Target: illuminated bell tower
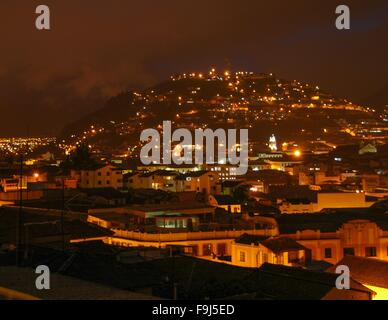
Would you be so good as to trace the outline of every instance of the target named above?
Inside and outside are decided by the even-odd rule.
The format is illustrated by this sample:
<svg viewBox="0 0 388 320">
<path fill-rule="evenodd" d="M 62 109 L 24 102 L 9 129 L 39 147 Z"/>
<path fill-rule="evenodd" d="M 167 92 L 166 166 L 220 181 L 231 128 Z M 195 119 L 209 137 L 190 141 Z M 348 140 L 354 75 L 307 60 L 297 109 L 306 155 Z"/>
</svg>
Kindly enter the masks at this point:
<svg viewBox="0 0 388 320">
<path fill-rule="evenodd" d="M 269 147 L 272 152 L 276 152 L 278 150 L 277 145 L 277 143 L 275 135 L 272 135 L 269 140 Z"/>
</svg>

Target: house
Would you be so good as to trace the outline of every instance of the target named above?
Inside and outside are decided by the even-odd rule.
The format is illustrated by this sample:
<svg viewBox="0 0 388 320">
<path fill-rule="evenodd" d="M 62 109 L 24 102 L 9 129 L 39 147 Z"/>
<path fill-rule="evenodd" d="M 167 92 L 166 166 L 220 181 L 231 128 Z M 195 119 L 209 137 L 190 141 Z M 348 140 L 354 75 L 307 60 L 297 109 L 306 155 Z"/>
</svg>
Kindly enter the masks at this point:
<svg viewBox="0 0 388 320">
<path fill-rule="evenodd" d="M 236 173 L 237 167 L 236 165 L 216 163 L 217 164 L 208 164 L 204 165 L 204 169 L 210 171 L 218 175 L 220 181 L 232 181 L 237 179 L 238 177 Z"/>
<path fill-rule="evenodd" d="M 94 165 L 80 169 L 75 170 L 71 170 L 70 178 L 76 178 L 78 181 L 78 187 L 82 189 L 97 188 L 106 188 L 123 189 L 123 170 L 115 166 L 111 165 L 102 164 Z"/>
<path fill-rule="evenodd" d="M 342 265 L 349 267 L 352 278 L 371 290 L 375 292 L 374 300 L 388 300 L 388 262 L 375 259 L 365 258 L 364 257 L 346 256 L 335 266 L 328 269 L 329 272 L 334 272 L 337 267 Z M 387 256 L 388 254 L 388 248 L 387 250 Z"/>
<path fill-rule="evenodd" d="M 223 209 L 228 212 L 237 214 L 241 213 L 241 204 L 237 202 L 239 201 L 234 200 L 232 196 L 224 195 L 209 195 L 208 200 L 210 205 L 219 208 Z"/>
<path fill-rule="evenodd" d="M 285 172 L 288 166 L 289 167 L 294 165 L 298 165 L 304 163 L 301 161 L 292 159 L 288 157 L 284 157 L 281 159 L 277 159 L 265 160 L 265 162 L 269 165 L 271 170 L 276 170 Z"/>
<path fill-rule="evenodd" d="M 159 190 L 174 192 L 176 191 L 176 184 L 175 179 L 178 174 L 177 172 L 173 171 L 161 170 L 156 171 L 143 174 L 140 177 L 141 188 L 150 188 L 154 189 Z"/>
<path fill-rule="evenodd" d="M 23 176 L 22 179 L 20 177 L 14 176 L 15 177 L 1 178 L 0 181 L 0 189 L 4 192 L 13 192 L 17 191 L 21 189 L 26 190 L 27 188 L 27 177 Z"/>
<path fill-rule="evenodd" d="M 199 218 L 195 216 L 189 216 L 177 213 L 162 213 L 159 215 L 155 215 L 153 222 L 149 220 L 148 224 L 138 225 L 136 216 L 127 213 L 107 212 L 96 212 L 89 215 L 87 221 L 101 227 L 109 229 L 132 230 L 139 230 L 161 231 L 159 232 L 167 231 L 171 232 L 180 230 L 183 231 L 192 231 L 196 230 L 199 224 Z"/>
<path fill-rule="evenodd" d="M 358 192 L 334 192 L 316 191 L 312 190 L 307 186 L 287 186 L 285 187 L 281 187 L 271 188 L 270 197 L 278 202 L 280 206 L 279 208 L 282 213 L 289 214 L 308 213 L 319 212 L 325 209 L 358 208 L 366 208 L 374 204 L 367 199 L 365 193 Z"/>
<path fill-rule="evenodd" d="M 388 215 L 376 212 L 375 208 L 369 209 L 339 209 L 326 213 L 287 215 L 282 215 L 276 218 L 272 218 L 273 226 L 277 229 L 280 236 L 294 239 L 300 244 L 308 249 L 308 260 L 320 261 L 324 261 L 331 264 L 336 264 L 348 255 L 360 257 L 373 258 L 388 261 Z M 265 217 L 255 217 L 255 222 L 259 224 L 260 220 L 266 223 L 270 223 L 271 218 Z"/>
<path fill-rule="evenodd" d="M 239 238 L 236 239 L 232 246 L 232 264 L 241 267 L 258 268 L 264 264 L 267 263 L 277 264 L 289 266 L 300 266 L 305 264 L 307 248 L 303 246 L 293 239 L 285 237 L 274 237 L 272 238 L 256 236 L 245 234 Z"/>
<path fill-rule="evenodd" d="M 231 246 L 233 241 L 249 230 L 256 235 L 274 236 L 274 230 L 260 229 L 252 230 L 248 227 L 236 225 L 236 230 L 213 223 L 216 209 L 203 202 L 183 202 L 183 203 L 136 205 L 119 208 L 91 209 L 88 214 L 88 221 L 111 230 L 115 233 L 113 237 L 107 237 L 105 241 L 111 245 L 123 247 L 132 247 L 136 246 L 164 248 L 169 245 L 178 245 L 186 248 L 185 253 L 196 256 L 206 257 L 225 256 L 231 256 Z"/>
<path fill-rule="evenodd" d="M 171 170 L 157 170 L 152 172 L 127 174 L 125 177 L 125 184 L 131 189 L 151 189 L 160 190 L 168 192 L 194 192 L 208 194 L 212 194 L 220 192 L 220 189 L 218 181 L 218 174 L 210 171 L 191 171 L 184 173 L 180 173 L 179 171 Z"/>
<path fill-rule="evenodd" d="M 134 172 L 130 173 L 127 173 L 123 175 L 123 181 L 125 190 L 126 189 L 133 189 L 144 188 L 140 185 L 142 184 L 141 178 L 140 178 L 142 174 L 141 172 Z"/>
<path fill-rule="evenodd" d="M 350 290 L 340 290 L 336 288 L 336 280 L 339 276 L 334 273 L 313 271 L 300 268 L 290 267 L 281 265 L 267 264 L 262 265 L 257 271 L 251 273 L 251 276 L 245 280 L 253 285 L 256 289 L 257 294 L 256 298 L 266 299 L 287 300 L 373 300 L 374 292 L 351 278 L 350 285 Z"/>
<path fill-rule="evenodd" d="M 176 192 L 182 192 L 193 191 L 202 193 L 207 194 L 215 194 L 219 192 L 217 186 L 219 186 L 218 181 L 218 174 L 210 171 L 199 171 L 179 175 L 175 178 L 176 180 Z"/>
</svg>

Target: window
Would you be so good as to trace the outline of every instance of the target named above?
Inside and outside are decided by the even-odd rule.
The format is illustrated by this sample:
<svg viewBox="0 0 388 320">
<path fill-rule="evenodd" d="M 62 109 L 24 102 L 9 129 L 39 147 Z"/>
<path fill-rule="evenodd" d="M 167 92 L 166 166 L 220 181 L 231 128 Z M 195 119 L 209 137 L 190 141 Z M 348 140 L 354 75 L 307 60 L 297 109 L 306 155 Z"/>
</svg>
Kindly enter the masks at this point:
<svg viewBox="0 0 388 320">
<path fill-rule="evenodd" d="M 98 172 L 98 176 L 101 176 L 102 175 L 101 172 Z"/>
<path fill-rule="evenodd" d="M 107 172 L 106 175 L 109 176 L 111 175 L 110 172 Z"/>
<path fill-rule="evenodd" d="M 226 244 L 224 243 L 219 243 L 217 246 L 217 253 L 219 256 L 223 256 L 226 255 Z"/>
<path fill-rule="evenodd" d="M 330 248 L 325 248 L 325 259 L 331 259 L 332 257 L 332 249 Z"/>
<path fill-rule="evenodd" d="M 239 257 L 239 261 L 242 262 L 246 262 L 246 253 L 244 251 L 240 251 Z"/>
<path fill-rule="evenodd" d="M 110 183 L 109 179 L 108 181 L 107 179 L 106 184 L 109 185 Z"/>
<path fill-rule="evenodd" d="M 211 256 L 212 254 L 212 245 L 210 244 L 204 244 L 203 247 L 203 256 Z"/>
<path fill-rule="evenodd" d="M 298 254 L 298 252 L 296 251 L 292 251 L 288 253 L 288 262 L 291 263 L 295 263 L 299 261 Z"/>
<path fill-rule="evenodd" d="M 101 185 L 102 183 L 102 181 L 98 181 L 98 185 Z"/>
<path fill-rule="evenodd" d="M 376 247 L 366 247 L 365 250 L 365 256 L 368 257 L 375 257 L 377 256 L 377 252 Z"/>
<path fill-rule="evenodd" d="M 344 248 L 344 256 L 355 256 L 355 249 L 353 248 Z"/>
</svg>

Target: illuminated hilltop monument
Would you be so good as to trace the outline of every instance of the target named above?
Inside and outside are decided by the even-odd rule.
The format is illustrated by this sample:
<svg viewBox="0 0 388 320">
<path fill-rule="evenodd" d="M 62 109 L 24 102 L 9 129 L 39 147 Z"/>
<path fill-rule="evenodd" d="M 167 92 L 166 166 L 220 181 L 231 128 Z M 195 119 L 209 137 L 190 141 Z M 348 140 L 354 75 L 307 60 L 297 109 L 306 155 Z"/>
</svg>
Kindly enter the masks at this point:
<svg viewBox="0 0 388 320">
<path fill-rule="evenodd" d="M 269 147 L 272 152 L 276 152 L 278 151 L 276 138 L 275 135 L 272 135 L 269 140 Z"/>
</svg>

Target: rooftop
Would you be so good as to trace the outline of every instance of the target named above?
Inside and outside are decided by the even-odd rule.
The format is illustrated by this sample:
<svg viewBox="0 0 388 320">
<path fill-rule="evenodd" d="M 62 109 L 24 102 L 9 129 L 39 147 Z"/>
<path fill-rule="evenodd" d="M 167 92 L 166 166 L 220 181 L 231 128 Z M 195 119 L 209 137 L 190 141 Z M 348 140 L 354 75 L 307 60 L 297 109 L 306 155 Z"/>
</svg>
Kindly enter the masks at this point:
<svg viewBox="0 0 388 320">
<path fill-rule="evenodd" d="M 192 172 L 184 174 L 181 174 L 176 177 L 177 180 L 187 180 L 187 178 L 198 178 L 210 172 L 211 171 L 195 171 L 197 172 Z"/>
<path fill-rule="evenodd" d="M 348 266 L 350 269 L 352 278 L 365 285 L 367 285 L 384 288 L 388 288 L 388 262 L 375 259 L 361 257 L 351 256 L 346 256 L 336 266 L 329 268 L 329 272 L 334 272 L 337 266 L 342 265 Z"/>
<path fill-rule="evenodd" d="M 258 236 L 246 234 L 242 235 L 242 236 L 235 240 L 236 243 L 249 245 L 253 244 L 257 245 L 261 243 L 263 241 L 267 239 L 268 239 L 268 237 L 262 236 Z"/>
<path fill-rule="evenodd" d="M 252 274 L 251 281 L 257 285 L 258 291 L 263 297 L 281 299 L 306 300 L 318 300 L 325 299 L 328 293 L 334 291 L 339 295 L 345 291 L 336 289 L 335 285 L 338 275 L 331 273 L 311 271 L 299 268 L 289 267 L 279 265 L 265 264 L 257 272 Z M 374 293 L 372 291 L 351 279 L 351 290 L 364 292 L 366 296 Z"/>
<path fill-rule="evenodd" d="M 213 207 L 202 202 L 195 201 L 192 201 L 188 202 L 178 202 L 174 203 L 158 204 L 154 204 L 136 205 L 125 207 L 128 209 L 145 212 L 169 211 L 185 210 L 196 209 L 213 209 Z"/>
<path fill-rule="evenodd" d="M 51 274 L 50 281 L 51 290 L 36 290 L 35 283 L 36 275 L 33 269 L 8 266 L 9 267 L 0 267 L 0 280 L 1 286 L 10 289 L 30 295 L 39 299 L 50 300 L 152 300 L 156 299 L 155 297 L 120 289 L 67 276 L 55 273 Z"/>
<path fill-rule="evenodd" d="M 221 205 L 234 205 L 238 204 L 238 200 L 237 202 L 232 196 L 224 195 L 215 195 L 213 196 L 220 206 Z"/>
<path fill-rule="evenodd" d="M 22 217 L 22 224 L 31 241 L 35 238 L 43 239 L 45 238 L 49 243 L 53 237 L 59 237 L 62 233 L 61 220 L 60 216 L 44 213 L 44 211 L 34 213 L 28 210 L 23 210 Z M 63 231 L 67 239 L 73 239 L 103 237 L 112 235 L 111 231 L 99 227 L 76 219 L 65 217 L 64 222 Z M 0 207 L 0 243 L 16 243 L 17 216 L 18 208 L 14 207 Z"/>
<path fill-rule="evenodd" d="M 307 250 L 306 247 L 305 247 L 301 245 L 296 241 L 292 239 L 285 237 L 279 237 L 277 238 L 270 238 L 265 240 L 261 242 L 262 243 L 260 244 L 269 249 L 273 252 L 277 254 L 281 253 L 286 252 L 292 251 Z"/>
<path fill-rule="evenodd" d="M 326 213 L 311 213 L 305 214 L 283 215 L 276 218 L 281 234 L 293 234 L 298 231 L 309 230 L 325 232 L 335 232 L 345 223 L 352 220 L 368 220 L 374 222 L 383 230 L 388 231 L 388 215 L 386 214 L 377 212 L 370 208 L 359 208 L 361 209 L 353 208 L 348 209 L 334 209 Z"/>
</svg>

